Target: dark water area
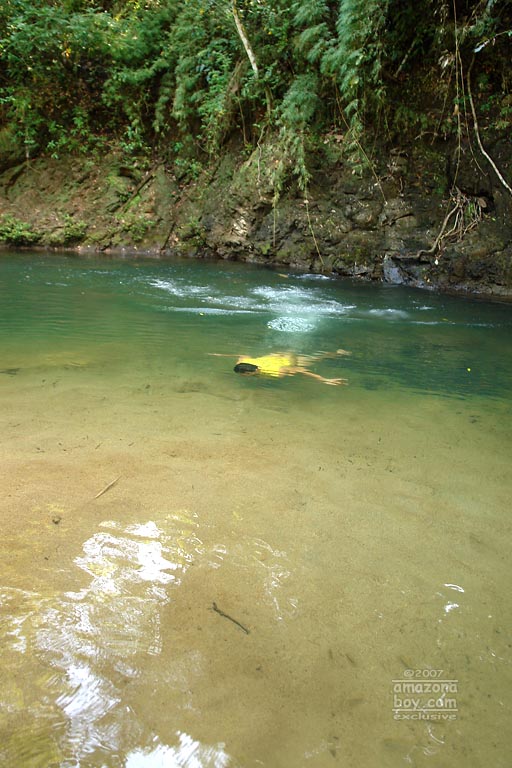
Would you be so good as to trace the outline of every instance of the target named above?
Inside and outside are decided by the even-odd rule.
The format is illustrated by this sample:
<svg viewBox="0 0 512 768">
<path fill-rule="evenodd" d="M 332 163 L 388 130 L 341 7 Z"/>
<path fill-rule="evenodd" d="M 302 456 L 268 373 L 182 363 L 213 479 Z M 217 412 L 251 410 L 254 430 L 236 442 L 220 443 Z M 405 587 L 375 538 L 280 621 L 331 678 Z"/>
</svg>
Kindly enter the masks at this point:
<svg viewBox="0 0 512 768">
<path fill-rule="evenodd" d="M 507 728 L 511 693 L 509 569 L 512 408 L 512 309 L 510 305 L 229 263 L 106 258 L 12 252 L 0 254 L 0 453 L 3 491 L 0 504 L 3 533 L 0 596 L 1 639 L 0 765 L 17 767 L 166 768 L 170 766 L 419 766 L 508 766 L 511 743 Z M 257 357 L 277 352 L 311 355 L 342 349 L 351 353 L 313 362 L 310 369 L 327 378 L 347 378 L 348 386 L 332 387 L 304 376 L 243 378 L 232 371 L 238 355 Z M 432 698 L 426 683 L 438 682 Z"/>
</svg>

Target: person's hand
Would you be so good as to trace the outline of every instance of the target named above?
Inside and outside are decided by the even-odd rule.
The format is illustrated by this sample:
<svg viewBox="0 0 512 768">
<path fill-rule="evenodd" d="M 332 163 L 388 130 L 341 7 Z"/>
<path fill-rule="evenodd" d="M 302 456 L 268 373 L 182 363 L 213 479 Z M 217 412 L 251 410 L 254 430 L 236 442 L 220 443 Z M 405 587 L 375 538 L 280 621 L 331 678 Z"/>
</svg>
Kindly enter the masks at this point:
<svg viewBox="0 0 512 768">
<path fill-rule="evenodd" d="M 324 383 L 330 385 L 335 386 L 343 384 L 347 384 L 347 380 L 343 378 L 335 378 L 333 379 L 324 379 Z"/>
</svg>

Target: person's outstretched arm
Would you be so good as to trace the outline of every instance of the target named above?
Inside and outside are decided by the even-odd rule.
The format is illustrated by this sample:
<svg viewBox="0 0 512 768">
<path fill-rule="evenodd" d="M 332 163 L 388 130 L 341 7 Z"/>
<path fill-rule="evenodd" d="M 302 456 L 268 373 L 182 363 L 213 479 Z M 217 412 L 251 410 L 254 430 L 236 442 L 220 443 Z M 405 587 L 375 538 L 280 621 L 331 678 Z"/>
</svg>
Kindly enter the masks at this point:
<svg viewBox="0 0 512 768">
<path fill-rule="evenodd" d="M 230 354 L 216 353 L 208 352 L 207 354 L 210 356 L 226 357 L 231 358 L 237 358 L 243 356 L 242 354 Z"/>
<path fill-rule="evenodd" d="M 301 373 L 306 376 L 319 380 L 326 384 L 330 385 L 335 386 L 343 384 L 348 384 L 347 380 L 343 378 L 337 378 L 329 379 L 324 377 L 320 375 L 304 369 L 304 370 L 301 369 L 296 371 L 297 373 Z"/>
</svg>

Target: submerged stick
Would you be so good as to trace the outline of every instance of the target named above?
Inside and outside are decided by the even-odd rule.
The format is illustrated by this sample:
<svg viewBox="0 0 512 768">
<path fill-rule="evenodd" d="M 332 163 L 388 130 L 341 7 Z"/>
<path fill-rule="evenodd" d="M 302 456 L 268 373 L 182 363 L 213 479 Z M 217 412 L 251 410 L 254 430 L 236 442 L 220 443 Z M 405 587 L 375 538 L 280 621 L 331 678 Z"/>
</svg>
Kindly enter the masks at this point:
<svg viewBox="0 0 512 768">
<path fill-rule="evenodd" d="M 213 610 L 221 616 L 229 620 L 236 625 L 243 631 L 247 634 L 251 633 L 248 629 L 237 620 L 227 614 L 218 608 L 215 602 L 213 602 L 212 605 Z"/>
<path fill-rule="evenodd" d="M 94 496 L 94 500 L 98 498 L 110 490 L 119 480 L 121 476 L 120 476 L 115 479 L 106 485 L 99 493 Z"/>
</svg>

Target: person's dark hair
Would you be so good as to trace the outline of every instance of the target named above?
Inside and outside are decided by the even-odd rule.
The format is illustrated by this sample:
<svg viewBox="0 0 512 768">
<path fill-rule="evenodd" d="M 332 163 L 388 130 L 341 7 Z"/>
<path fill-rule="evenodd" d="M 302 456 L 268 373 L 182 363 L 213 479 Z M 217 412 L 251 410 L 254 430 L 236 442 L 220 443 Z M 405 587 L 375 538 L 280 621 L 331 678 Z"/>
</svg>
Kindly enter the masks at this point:
<svg viewBox="0 0 512 768">
<path fill-rule="evenodd" d="M 246 363 L 242 362 L 237 364 L 234 368 L 234 372 L 241 373 L 253 373 L 258 370 L 258 366 L 250 363 Z"/>
</svg>

